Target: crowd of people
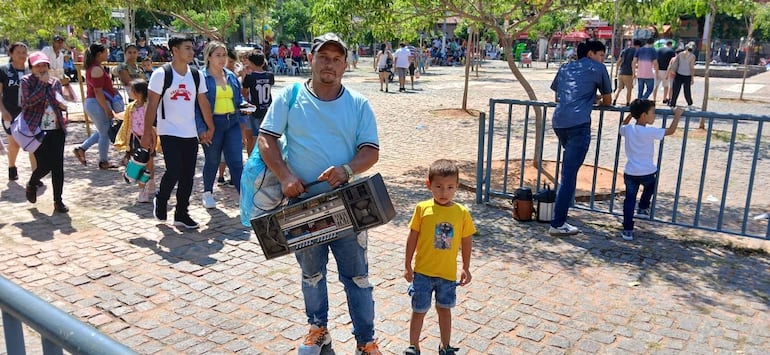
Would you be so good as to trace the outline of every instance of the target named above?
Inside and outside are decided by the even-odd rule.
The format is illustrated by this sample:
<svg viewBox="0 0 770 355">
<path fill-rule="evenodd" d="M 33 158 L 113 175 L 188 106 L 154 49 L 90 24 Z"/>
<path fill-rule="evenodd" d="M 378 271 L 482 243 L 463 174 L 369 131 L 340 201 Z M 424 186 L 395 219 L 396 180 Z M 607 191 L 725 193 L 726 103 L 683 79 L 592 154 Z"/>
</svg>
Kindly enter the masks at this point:
<svg viewBox="0 0 770 355">
<path fill-rule="evenodd" d="M 200 227 L 189 215 L 190 198 L 194 185 L 197 157 L 201 145 L 204 153 L 202 205 L 207 208 L 215 208 L 212 188 L 223 156 L 237 192 L 243 184 L 256 185 L 257 181 L 238 181 L 244 168 L 242 151 L 254 149 L 277 180 L 284 198 L 310 197 L 334 189 L 368 171 L 379 160 L 379 141 L 375 115 L 366 97 L 342 85 L 342 76 L 351 64 L 349 48 L 336 34 L 328 33 L 315 39 L 307 56 L 311 78 L 272 97 L 273 75 L 266 71 L 269 55 L 261 51 L 249 52 L 242 62 L 221 42 L 211 41 L 203 48 L 204 64 L 199 68 L 190 65 L 195 55 L 193 39 L 177 36 L 170 39 L 171 62 L 149 72 L 142 68 L 137 45 L 127 45 L 124 60 L 113 72 L 128 89 L 130 99 L 115 139 L 115 149 L 136 154 L 141 150 L 151 153 L 146 168 L 150 178 L 139 184 L 138 202 L 152 202 L 153 217 L 161 221 L 168 220 L 170 194 L 176 193 L 173 225 L 191 230 Z M 468 209 L 453 200 L 459 183 L 458 167 L 450 160 L 438 160 L 430 167 L 427 186 L 434 196 L 416 206 L 406 247 L 404 278 L 411 284 L 413 312 L 408 354 L 419 354 L 420 330 L 435 293 L 441 331 L 440 354 L 454 354 L 458 349 L 451 346 L 451 309 L 455 304 L 455 287 L 471 282 L 470 264 L 471 242 L 475 229 Z M 0 69 L 1 108 L 4 127 L 23 122 L 30 130 L 41 132 L 40 144 L 30 157 L 33 168 L 26 185 L 26 200 L 35 204 L 42 177 L 51 174 L 55 212 L 67 213 L 70 209 L 62 201 L 67 120 L 61 67 L 43 51 L 27 55 L 27 46 L 17 42 L 11 49 L 11 62 Z M 373 286 L 368 280 L 367 233 L 350 231 L 330 243 L 297 251 L 296 257 L 302 276 L 302 288 L 309 331 L 298 348 L 300 354 L 317 354 L 330 345 L 326 280 L 328 253 L 333 252 L 347 297 L 356 343 L 355 354 L 381 355 L 375 336 Z M 99 147 L 98 169 L 109 170 L 118 166 L 109 161 L 109 131 L 122 108 L 114 103 L 118 95 L 109 71 L 103 65 L 109 58 L 109 48 L 96 41 L 85 52 L 85 80 L 87 91 L 84 108 L 98 129 L 72 151 L 75 159 L 88 166 L 86 153 L 93 144 Z M 415 70 L 413 53 L 401 43 L 394 62 L 401 77 L 400 85 L 403 91 L 405 71 Z M 9 178 L 20 179 L 14 163 L 20 149 L 9 135 L 14 158 L 9 160 Z M 166 167 L 156 188 L 154 158 L 160 151 Z M 462 267 L 458 278 L 457 255 L 462 250 Z M 431 262 L 438 259 L 444 260 L 440 265 Z M 236 74 L 236 61 L 242 67 Z"/>
<path fill-rule="evenodd" d="M 650 38 L 645 40 L 635 39 L 632 46 L 624 49 L 620 54 L 615 78 L 617 82 L 617 88 L 612 102 L 615 106 L 621 91 L 625 90 L 626 106 L 630 106 L 635 77 L 638 87 L 637 98 L 646 100 L 652 96 L 652 102 L 657 101 L 658 88 L 663 87 L 663 94 L 662 103 L 671 107 L 676 107 L 680 92 L 683 90 L 688 109 L 692 109 L 693 102 L 691 89 L 694 82 L 696 57 L 693 53 L 695 46 L 695 42 L 690 42 L 681 49 L 674 49 L 672 40 L 667 40 L 664 46 L 657 49 L 653 47 L 654 39 Z"/>
</svg>

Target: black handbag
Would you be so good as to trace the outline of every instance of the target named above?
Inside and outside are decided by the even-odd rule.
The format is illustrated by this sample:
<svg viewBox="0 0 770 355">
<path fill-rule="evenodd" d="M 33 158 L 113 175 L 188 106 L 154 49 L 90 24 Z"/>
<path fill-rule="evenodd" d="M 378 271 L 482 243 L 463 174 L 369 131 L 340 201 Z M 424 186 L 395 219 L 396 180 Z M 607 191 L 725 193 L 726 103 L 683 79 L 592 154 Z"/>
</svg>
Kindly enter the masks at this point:
<svg viewBox="0 0 770 355">
<path fill-rule="evenodd" d="M 108 136 L 110 140 L 110 142 L 114 144 L 118 133 L 123 123 L 123 120 L 113 120 L 111 125 L 108 131 Z"/>
</svg>

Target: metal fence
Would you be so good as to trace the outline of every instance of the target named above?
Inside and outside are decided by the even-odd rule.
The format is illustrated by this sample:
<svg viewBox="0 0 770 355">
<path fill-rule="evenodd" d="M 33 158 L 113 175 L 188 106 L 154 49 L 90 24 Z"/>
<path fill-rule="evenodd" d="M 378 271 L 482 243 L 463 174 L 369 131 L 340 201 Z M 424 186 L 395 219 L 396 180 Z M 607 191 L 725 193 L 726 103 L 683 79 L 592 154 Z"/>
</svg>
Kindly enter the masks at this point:
<svg viewBox="0 0 770 355">
<path fill-rule="evenodd" d="M 764 131 L 770 116 L 735 115 L 687 110 L 680 121 L 676 135 L 668 136 L 657 144 L 655 151 L 659 178 L 651 208 L 651 218 L 657 222 L 770 240 L 770 225 L 766 220 L 754 218 L 770 210 L 770 145 L 767 139 L 770 133 Z M 479 138 L 477 165 L 477 203 L 489 202 L 491 197 L 511 199 L 516 188 L 527 185 L 535 191 L 548 182 L 554 189 L 558 187 L 559 171 L 562 150 L 552 129 L 550 114 L 557 104 L 546 102 L 490 99 L 489 119 L 479 119 Z M 627 111 L 627 107 L 596 107 L 592 114 L 592 139 L 590 148 L 580 174 L 574 208 L 622 216 L 622 200 L 624 196 L 623 171 L 626 160 L 624 149 L 618 130 Z M 655 127 L 667 127 L 671 121 L 672 110 L 656 109 Z M 544 128 L 536 138 L 536 110 L 542 110 L 541 122 Z M 538 137 L 543 143 L 543 150 L 535 157 L 535 142 Z M 705 129 L 698 129 L 701 118 L 705 121 Z"/>
<path fill-rule="evenodd" d="M 112 355 L 135 354 L 132 350 L 117 342 L 90 326 L 85 324 L 1 276 L 0 277 L 0 303 L 7 355 L 22 355 L 26 353 L 22 324 L 26 324 L 40 334 L 42 339 L 42 350 L 45 355 L 63 354 L 63 349 L 73 354 L 97 354 Z"/>
</svg>

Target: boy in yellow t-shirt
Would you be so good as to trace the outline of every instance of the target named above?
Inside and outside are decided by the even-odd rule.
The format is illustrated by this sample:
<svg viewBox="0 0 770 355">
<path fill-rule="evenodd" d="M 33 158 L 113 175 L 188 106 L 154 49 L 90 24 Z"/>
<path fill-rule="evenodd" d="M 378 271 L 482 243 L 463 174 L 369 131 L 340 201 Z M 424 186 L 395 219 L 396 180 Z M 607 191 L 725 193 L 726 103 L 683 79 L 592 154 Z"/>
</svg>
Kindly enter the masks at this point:
<svg viewBox="0 0 770 355">
<path fill-rule="evenodd" d="M 410 346 L 406 349 L 405 354 L 420 354 L 419 341 L 424 318 L 431 305 L 431 296 L 435 291 L 436 307 L 439 323 L 441 343 L 439 347 L 439 354 L 454 354 L 458 349 L 450 346 L 451 330 L 451 309 L 456 304 L 456 285 L 465 286 L 472 278 L 469 269 L 473 235 L 476 231 L 470 213 L 466 207 L 453 201 L 459 182 L 459 172 L 455 163 L 441 158 L 430 165 L 427 186 L 431 191 L 434 198 L 418 203 L 410 223 L 410 233 L 407 239 L 404 278 L 411 283 L 409 290 L 413 311 L 410 322 Z M 458 250 L 462 250 L 462 269 L 457 283 L 457 258 Z M 412 268 L 412 259 L 416 251 L 415 269 Z"/>
</svg>

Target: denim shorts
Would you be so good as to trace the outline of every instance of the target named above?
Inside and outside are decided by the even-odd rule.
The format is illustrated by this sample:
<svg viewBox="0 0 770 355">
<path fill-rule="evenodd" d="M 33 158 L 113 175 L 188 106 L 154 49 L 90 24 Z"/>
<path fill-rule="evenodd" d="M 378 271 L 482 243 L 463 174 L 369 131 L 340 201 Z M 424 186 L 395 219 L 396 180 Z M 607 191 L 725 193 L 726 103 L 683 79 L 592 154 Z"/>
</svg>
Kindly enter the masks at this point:
<svg viewBox="0 0 770 355">
<path fill-rule="evenodd" d="M 457 282 L 437 277 L 432 277 L 417 273 L 414 273 L 414 278 L 412 283 L 409 287 L 408 292 L 412 298 L 411 302 L 413 311 L 417 313 L 425 313 L 431 308 L 431 295 L 435 292 L 436 306 L 443 308 L 453 308 L 456 303 L 456 292 Z"/>
</svg>

